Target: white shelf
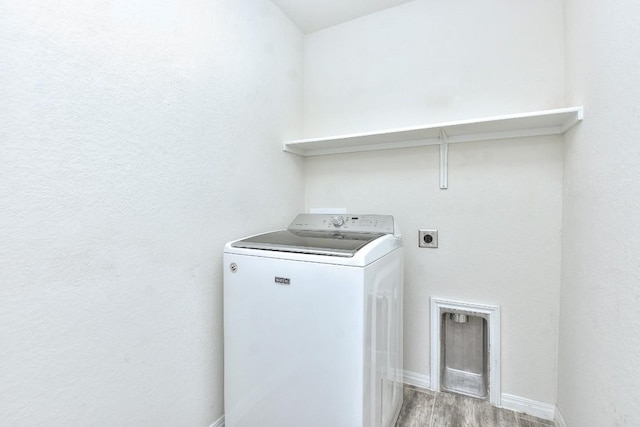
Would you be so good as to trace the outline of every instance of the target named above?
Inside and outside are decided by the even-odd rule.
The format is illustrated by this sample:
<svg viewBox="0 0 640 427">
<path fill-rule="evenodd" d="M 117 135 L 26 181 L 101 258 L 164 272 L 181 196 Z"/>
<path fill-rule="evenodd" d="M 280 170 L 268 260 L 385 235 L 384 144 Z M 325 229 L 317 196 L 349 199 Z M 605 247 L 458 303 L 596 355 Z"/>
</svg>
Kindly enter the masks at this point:
<svg viewBox="0 0 640 427">
<path fill-rule="evenodd" d="M 583 107 L 578 107 L 567 108 L 485 118 L 442 123 L 416 127 L 387 130 L 376 132 L 297 140 L 284 142 L 284 151 L 304 156 L 312 156 L 422 146 L 466 142 L 535 136 L 562 134 L 583 119 Z"/>
</svg>

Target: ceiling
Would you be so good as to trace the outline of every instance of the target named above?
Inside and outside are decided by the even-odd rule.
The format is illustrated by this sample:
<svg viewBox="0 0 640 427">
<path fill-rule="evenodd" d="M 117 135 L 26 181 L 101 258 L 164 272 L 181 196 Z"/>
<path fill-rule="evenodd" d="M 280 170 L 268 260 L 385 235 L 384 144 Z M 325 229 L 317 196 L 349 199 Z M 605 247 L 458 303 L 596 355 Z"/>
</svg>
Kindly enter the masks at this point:
<svg viewBox="0 0 640 427">
<path fill-rule="evenodd" d="M 271 0 L 295 23 L 296 23 L 305 34 L 336 25 L 359 17 L 408 2 L 413 0 Z"/>
</svg>

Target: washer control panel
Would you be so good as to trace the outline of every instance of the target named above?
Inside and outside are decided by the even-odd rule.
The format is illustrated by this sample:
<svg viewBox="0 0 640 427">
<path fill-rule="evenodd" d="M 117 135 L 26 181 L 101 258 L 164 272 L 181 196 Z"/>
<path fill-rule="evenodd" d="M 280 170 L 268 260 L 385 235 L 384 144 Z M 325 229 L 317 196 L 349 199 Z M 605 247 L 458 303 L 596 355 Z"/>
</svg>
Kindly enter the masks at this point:
<svg viewBox="0 0 640 427">
<path fill-rule="evenodd" d="M 350 232 L 377 233 L 394 234 L 394 220 L 392 215 L 373 215 L 367 214 L 363 215 L 347 214 L 341 215 L 319 214 L 299 214 L 289 226 L 287 230 L 294 231 L 326 231 L 328 230 Z"/>
</svg>

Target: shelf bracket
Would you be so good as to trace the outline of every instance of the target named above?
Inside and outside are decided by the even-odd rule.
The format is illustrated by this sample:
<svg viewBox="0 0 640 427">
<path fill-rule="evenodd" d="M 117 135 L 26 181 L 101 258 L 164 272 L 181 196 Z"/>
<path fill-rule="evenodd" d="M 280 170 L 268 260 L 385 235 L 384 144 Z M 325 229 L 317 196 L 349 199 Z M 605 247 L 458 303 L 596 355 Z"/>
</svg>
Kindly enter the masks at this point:
<svg viewBox="0 0 640 427">
<path fill-rule="evenodd" d="M 448 136 L 444 129 L 440 129 L 440 189 L 448 189 Z"/>
</svg>

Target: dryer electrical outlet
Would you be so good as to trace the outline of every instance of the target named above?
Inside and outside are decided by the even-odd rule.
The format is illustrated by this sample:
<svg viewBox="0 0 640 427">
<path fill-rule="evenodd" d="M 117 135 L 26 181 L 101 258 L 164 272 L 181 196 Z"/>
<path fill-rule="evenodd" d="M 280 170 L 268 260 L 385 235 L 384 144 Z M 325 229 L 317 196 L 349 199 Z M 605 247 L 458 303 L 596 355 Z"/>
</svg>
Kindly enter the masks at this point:
<svg viewBox="0 0 640 427">
<path fill-rule="evenodd" d="M 438 230 L 433 230 L 419 229 L 419 239 L 418 243 L 420 248 L 438 248 Z"/>
</svg>

